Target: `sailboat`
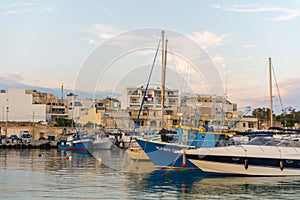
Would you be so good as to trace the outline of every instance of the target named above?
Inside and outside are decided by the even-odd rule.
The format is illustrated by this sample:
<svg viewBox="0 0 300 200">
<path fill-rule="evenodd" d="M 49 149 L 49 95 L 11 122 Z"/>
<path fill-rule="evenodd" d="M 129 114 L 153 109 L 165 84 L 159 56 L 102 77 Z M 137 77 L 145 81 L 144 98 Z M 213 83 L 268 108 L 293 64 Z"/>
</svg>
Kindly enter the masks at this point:
<svg viewBox="0 0 300 200">
<path fill-rule="evenodd" d="M 148 79 L 146 87 L 144 93 L 141 103 L 138 113 L 135 123 L 134 128 L 132 134 L 130 138 L 129 147 L 126 151 L 127 153 L 131 158 L 132 159 L 137 161 L 141 160 L 143 161 L 147 161 L 151 160 L 149 158 L 144 151 L 138 144 L 137 146 L 139 147 L 132 147 L 132 140 L 133 136 L 132 135 L 136 134 L 135 132 L 137 127 L 139 126 L 139 118 L 142 110 L 150 82 L 150 81 L 155 63 L 159 48 L 160 44 L 160 40 L 156 51 L 156 53 L 153 62 Z"/>
<path fill-rule="evenodd" d="M 272 142 L 257 143 L 251 141 L 247 144 L 243 145 L 209 148 L 200 148 L 181 151 L 182 156 L 189 160 L 200 169 L 206 172 L 210 172 L 228 174 L 258 176 L 289 176 L 300 175 L 300 145 L 299 141 L 287 140 L 282 140 L 276 143 Z M 271 58 L 269 58 L 270 78 L 270 110 L 271 121 L 270 125 L 272 126 L 272 97 Z"/>
<path fill-rule="evenodd" d="M 162 74 L 161 107 L 161 129 L 160 133 L 164 136 L 166 134 L 173 134 L 175 133 L 178 137 L 178 142 L 172 143 L 169 141 L 162 141 L 152 140 L 141 138 L 136 138 L 136 140 L 139 145 L 157 168 L 173 168 L 194 169 L 198 169 L 196 165 L 195 165 L 180 154 L 175 152 L 185 149 L 200 147 L 214 147 L 218 145 L 218 140 L 225 140 L 225 134 L 216 134 L 212 132 L 210 133 L 205 132 L 202 127 L 198 128 L 185 127 L 181 126 L 176 128 L 176 131 L 169 131 L 165 129 L 164 124 L 164 114 L 165 84 L 166 70 L 167 48 L 168 40 L 164 40 L 164 31 L 161 32 L 162 40 Z"/>
</svg>

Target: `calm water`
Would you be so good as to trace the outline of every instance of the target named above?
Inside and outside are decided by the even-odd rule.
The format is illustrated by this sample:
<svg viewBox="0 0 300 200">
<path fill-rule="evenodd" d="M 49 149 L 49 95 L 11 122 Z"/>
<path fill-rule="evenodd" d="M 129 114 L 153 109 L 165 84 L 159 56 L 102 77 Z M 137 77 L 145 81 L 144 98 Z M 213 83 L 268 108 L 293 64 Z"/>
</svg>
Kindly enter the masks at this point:
<svg viewBox="0 0 300 200">
<path fill-rule="evenodd" d="M 66 154 L 55 150 L 33 150 L 0 150 L 0 199 L 109 199 L 222 199 L 300 199 L 300 177 L 274 177 L 270 178 L 262 177 L 215 177 L 209 176 L 197 171 L 165 171 L 157 170 L 153 171 L 153 166 L 148 162 L 144 163 L 140 162 L 138 163 L 129 161 L 124 152 L 120 150 L 97 152 L 94 156 L 98 157 L 102 154 L 102 164 L 92 156 L 76 154 L 71 154 L 72 159 L 66 160 Z M 132 173 L 138 170 L 141 173 Z"/>
</svg>

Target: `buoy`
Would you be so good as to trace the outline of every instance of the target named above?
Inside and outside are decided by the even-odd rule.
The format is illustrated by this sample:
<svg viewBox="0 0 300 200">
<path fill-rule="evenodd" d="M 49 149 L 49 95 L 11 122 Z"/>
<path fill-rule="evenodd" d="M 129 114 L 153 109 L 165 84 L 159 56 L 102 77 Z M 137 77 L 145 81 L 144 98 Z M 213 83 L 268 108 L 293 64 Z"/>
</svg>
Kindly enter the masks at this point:
<svg viewBox="0 0 300 200">
<path fill-rule="evenodd" d="M 41 153 L 39 154 L 38 155 L 39 158 L 43 158 L 43 154 Z"/>
<path fill-rule="evenodd" d="M 186 163 L 186 159 L 185 150 L 183 150 L 183 158 L 182 167 L 186 167 L 187 166 Z"/>
<path fill-rule="evenodd" d="M 71 160 L 72 158 L 72 156 L 70 155 L 66 155 L 66 160 Z"/>
</svg>

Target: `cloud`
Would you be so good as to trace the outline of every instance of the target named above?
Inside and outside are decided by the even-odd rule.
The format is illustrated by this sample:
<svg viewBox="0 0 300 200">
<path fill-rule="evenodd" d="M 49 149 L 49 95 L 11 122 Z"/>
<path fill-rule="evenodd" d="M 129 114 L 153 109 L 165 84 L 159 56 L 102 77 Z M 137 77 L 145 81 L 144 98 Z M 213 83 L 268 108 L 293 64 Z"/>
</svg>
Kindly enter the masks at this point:
<svg viewBox="0 0 300 200">
<path fill-rule="evenodd" d="M 295 79 L 290 79 L 283 81 L 277 85 L 279 85 L 280 94 L 283 95 L 291 96 L 295 94 L 300 94 L 300 92 L 297 91 L 299 91 L 299 87 L 300 79 L 294 78 Z"/>
<path fill-rule="evenodd" d="M 254 44 L 246 44 L 242 46 L 245 48 L 251 48 L 257 46 Z"/>
<path fill-rule="evenodd" d="M 93 27 L 95 31 L 95 33 L 97 37 L 97 38 L 102 39 L 107 39 L 111 38 L 121 32 L 122 30 L 110 25 L 102 24 L 94 24 Z"/>
<path fill-rule="evenodd" d="M 293 107 L 294 108 L 299 111 L 300 107 L 300 101 L 299 103 L 300 95 L 299 86 L 300 78 L 294 78 L 292 79 L 288 79 L 278 83 L 279 93 L 278 95 L 278 93 L 277 89 L 273 89 L 273 93 L 275 97 L 274 100 L 274 107 L 276 108 L 280 111 L 285 108 L 289 106 Z M 280 94 L 280 96 L 282 100 L 282 107 L 279 100 L 279 96 Z"/>
<path fill-rule="evenodd" d="M 273 6 L 269 6 L 249 5 L 234 5 L 233 7 L 229 8 L 224 8 L 221 6 L 217 4 L 214 4 L 213 7 L 219 9 L 232 12 L 247 13 L 251 13 L 274 12 L 279 13 L 279 16 L 278 16 L 274 18 L 265 18 L 265 20 L 278 21 L 283 21 L 294 20 L 295 18 L 300 16 L 300 10 L 298 9 L 292 9 L 279 7 Z"/>
<path fill-rule="evenodd" d="M 283 107 L 281 105 L 279 98 L 277 89 L 273 88 L 273 93 L 274 97 L 273 102 L 274 110 L 277 114 L 282 112 L 280 111 L 289 106 L 295 108 L 298 112 L 300 108 L 300 104 L 299 100 L 300 96 L 299 84 L 300 80 L 298 77 L 293 79 L 288 79 L 279 83 L 278 82 L 280 96 L 281 96 Z M 234 100 L 234 102 L 238 102 L 239 107 L 248 106 L 250 105 L 252 108 L 263 107 L 269 107 L 269 98 L 268 93 L 261 95 L 258 91 L 258 86 L 251 86 L 251 82 L 243 84 L 246 85 L 248 89 L 241 88 L 240 84 L 231 84 L 229 92 L 230 92 L 230 99 Z"/>
<path fill-rule="evenodd" d="M 0 5 L 0 8 L 10 8 L 21 7 L 32 6 L 32 4 L 28 3 L 12 3 L 10 4 Z"/>
<path fill-rule="evenodd" d="M 15 15 L 19 14 L 32 12 L 32 9 L 29 9 L 24 8 L 20 9 L 10 10 L 3 13 L 3 15 Z"/>
<path fill-rule="evenodd" d="M 117 35 L 121 32 L 123 32 L 121 29 L 117 28 L 114 26 L 106 24 L 102 24 L 96 23 L 97 24 L 93 24 L 92 27 L 84 31 L 91 34 L 91 38 L 84 38 L 81 40 L 86 41 L 90 44 L 94 45 L 98 45 L 105 40 L 109 39 Z"/>
<path fill-rule="evenodd" d="M 5 89 L 13 87 L 20 87 L 26 85 L 23 82 L 24 79 L 19 75 L 18 74 L 8 73 L 0 73 L 0 84 L 1 88 L 0 89 Z"/>
<path fill-rule="evenodd" d="M 216 54 L 212 56 L 211 57 L 211 58 L 215 64 L 219 69 L 227 69 L 227 65 L 225 61 L 225 58 L 223 56 Z"/>
<path fill-rule="evenodd" d="M 230 35 L 231 35 L 230 33 L 218 35 L 212 32 L 208 31 L 203 31 L 205 32 L 195 32 L 190 35 L 188 35 L 204 49 L 212 48 L 218 46 L 223 45 L 226 41 L 225 39 Z"/>
<path fill-rule="evenodd" d="M 26 13 L 35 13 L 39 14 L 52 12 L 53 10 L 54 9 L 50 6 L 43 6 L 41 7 L 40 5 L 27 3 L 11 3 L 13 4 L 0 5 L 0 9 L 5 10 L 1 13 L 4 15 L 16 15 Z"/>
</svg>

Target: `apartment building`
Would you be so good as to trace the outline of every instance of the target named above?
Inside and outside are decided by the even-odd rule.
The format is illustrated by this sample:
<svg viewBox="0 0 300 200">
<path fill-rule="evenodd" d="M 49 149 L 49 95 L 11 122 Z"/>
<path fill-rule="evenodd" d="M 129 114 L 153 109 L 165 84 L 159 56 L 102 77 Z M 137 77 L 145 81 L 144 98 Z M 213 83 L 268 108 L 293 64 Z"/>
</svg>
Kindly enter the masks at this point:
<svg viewBox="0 0 300 200">
<path fill-rule="evenodd" d="M 135 122 L 139 112 L 141 103 L 144 100 L 143 108 L 140 113 L 138 124 L 139 124 L 140 128 L 149 129 L 155 129 L 159 130 L 161 126 L 161 114 L 162 116 L 161 109 L 161 87 L 152 87 L 148 88 L 147 92 L 145 95 L 146 88 L 142 86 L 137 88 L 131 87 L 123 91 L 122 98 L 122 104 L 121 108 L 128 111 L 132 121 Z M 166 88 L 165 93 L 164 119 L 165 128 L 171 129 L 179 123 L 179 118 L 178 113 L 180 105 L 180 101 L 179 90 L 175 89 L 170 89 Z"/>
<path fill-rule="evenodd" d="M 35 90 L 26 90 L 26 94 L 28 94 L 32 95 L 33 98 L 32 101 L 34 104 L 41 104 L 46 105 L 46 121 L 49 122 L 55 122 L 57 119 L 62 118 L 68 118 L 68 103 L 67 99 L 60 99 L 56 96 L 53 94 L 42 92 Z"/>
<path fill-rule="evenodd" d="M 2 117 L 0 117 L 0 121 L 4 121 L 9 120 L 7 121 L 26 122 L 33 122 L 46 121 L 46 104 L 36 103 L 33 100 L 34 98 L 32 94 L 28 94 L 24 89 L 11 88 L 13 89 L 10 89 L 6 92 L 5 90 L 1 90 L 0 95 L 0 112 L 2 115 Z"/>
<path fill-rule="evenodd" d="M 182 96 L 181 115 L 181 121 L 182 125 L 195 126 L 195 127 L 202 126 L 209 124 L 221 125 L 225 128 L 229 128 L 234 131 L 241 131 L 254 130 L 258 129 L 258 119 L 251 117 L 246 117 L 246 114 L 250 111 L 250 107 L 246 107 L 239 110 L 237 108 L 237 104 L 231 102 L 223 96 L 211 96 L 203 94 L 201 95 L 192 95 L 186 94 Z"/>
</svg>

